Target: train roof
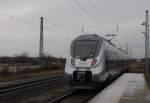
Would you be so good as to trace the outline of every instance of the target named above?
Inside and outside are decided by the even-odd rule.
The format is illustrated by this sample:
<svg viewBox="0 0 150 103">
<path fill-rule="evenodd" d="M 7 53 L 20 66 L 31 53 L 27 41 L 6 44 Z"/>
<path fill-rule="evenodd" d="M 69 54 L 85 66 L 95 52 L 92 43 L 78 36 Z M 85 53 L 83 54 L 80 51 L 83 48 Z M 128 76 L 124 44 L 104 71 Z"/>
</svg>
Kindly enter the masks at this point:
<svg viewBox="0 0 150 103">
<path fill-rule="evenodd" d="M 116 45 L 115 45 L 110 41 L 101 36 L 100 36 L 96 34 L 83 34 L 85 35 L 81 35 L 77 37 L 74 41 L 79 40 L 99 40 L 103 41 L 104 40 L 113 46 L 116 47 Z"/>
<path fill-rule="evenodd" d="M 96 34 L 86 34 L 78 36 L 75 40 L 103 40 L 104 38 Z"/>
<path fill-rule="evenodd" d="M 117 46 L 110 41 L 103 37 L 96 34 L 84 34 L 82 35 L 81 35 L 74 39 L 74 41 L 81 40 L 98 40 L 103 41 L 103 40 L 107 42 L 111 45 L 115 47 Z M 129 54 L 127 52 L 120 48 L 116 48 L 118 49 L 127 54 Z"/>
</svg>

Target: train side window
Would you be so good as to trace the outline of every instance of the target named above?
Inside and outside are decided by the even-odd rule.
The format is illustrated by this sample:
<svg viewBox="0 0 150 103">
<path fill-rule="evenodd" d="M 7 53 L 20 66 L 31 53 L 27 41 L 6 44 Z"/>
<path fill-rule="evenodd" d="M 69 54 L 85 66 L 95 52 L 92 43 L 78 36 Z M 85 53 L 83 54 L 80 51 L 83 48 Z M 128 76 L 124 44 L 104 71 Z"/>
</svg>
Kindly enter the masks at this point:
<svg viewBox="0 0 150 103">
<path fill-rule="evenodd" d="M 109 49 L 109 60 L 111 60 L 111 51 Z"/>
<path fill-rule="evenodd" d="M 112 56 L 112 51 L 110 49 L 110 64 L 112 64 L 113 57 Z"/>
<path fill-rule="evenodd" d="M 109 49 L 107 50 L 108 56 L 108 58 L 107 58 L 109 61 Z"/>
<path fill-rule="evenodd" d="M 108 48 L 108 62 L 110 65 L 110 50 Z"/>
<path fill-rule="evenodd" d="M 107 61 L 109 58 L 109 53 L 108 48 L 106 52 L 107 54 Z"/>
<path fill-rule="evenodd" d="M 107 47 L 105 50 L 105 56 L 107 59 Z"/>
<path fill-rule="evenodd" d="M 107 48 L 105 54 L 106 60 L 108 57 Z"/>
</svg>

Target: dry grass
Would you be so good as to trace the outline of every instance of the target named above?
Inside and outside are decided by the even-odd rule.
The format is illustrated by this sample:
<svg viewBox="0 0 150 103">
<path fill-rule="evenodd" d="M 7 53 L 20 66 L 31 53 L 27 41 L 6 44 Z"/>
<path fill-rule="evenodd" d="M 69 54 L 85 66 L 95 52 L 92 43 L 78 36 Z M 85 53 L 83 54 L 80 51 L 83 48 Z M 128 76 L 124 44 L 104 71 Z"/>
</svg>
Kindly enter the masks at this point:
<svg viewBox="0 0 150 103">
<path fill-rule="evenodd" d="M 63 74 L 64 73 L 64 69 L 60 68 L 59 69 L 57 68 L 58 69 L 54 68 L 53 69 L 51 68 L 46 67 L 44 68 L 37 68 L 37 70 L 33 71 L 32 71 L 21 73 L 8 74 L 6 73 L 5 75 L 5 73 L 2 75 L 0 75 L 0 82 L 6 82 L 18 80 L 31 78 L 35 77 L 39 77 L 53 75 Z"/>
</svg>

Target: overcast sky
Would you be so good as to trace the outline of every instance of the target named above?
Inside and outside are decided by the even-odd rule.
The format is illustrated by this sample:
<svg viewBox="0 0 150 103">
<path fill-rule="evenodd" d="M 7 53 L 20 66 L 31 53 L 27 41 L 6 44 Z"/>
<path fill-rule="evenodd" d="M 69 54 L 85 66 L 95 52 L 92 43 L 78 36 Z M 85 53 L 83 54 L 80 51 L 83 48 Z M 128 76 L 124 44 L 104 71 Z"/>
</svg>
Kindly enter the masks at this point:
<svg viewBox="0 0 150 103">
<path fill-rule="evenodd" d="M 16 54 L 20 54 L 23 52 L 27 52 L 31 56 L 38 56 L 39 51 L 40 21 L 40 17 L 43 16 L 44 18 L 44 51 L 47 55 L 51 55 L 60 57 L 66 57 L 68 51 L 69 45 L 72 39 L 82 34 L 81 29 L 83 25 L 84 29 L 84 33 L 95 33 L 101 36 L 104 36 L 109 33 L 111 34 L 114 33 L 118 35 L 114 41 L 117 45 L 122 46 L 125 50 L 125 43 L 129 43 L 129 45 L 132 49 L 133 57 L 142 58 L 144 55 L 144 35 L 140 32 L 144 32 L 144 27 L 140 25 L 145 19 L 145 10 L 150 8 L 150 0 L 0 0 L 0 56 L 13 56 Z M 118 31 L 116 30 L 118 25 Z"/>
</svg>

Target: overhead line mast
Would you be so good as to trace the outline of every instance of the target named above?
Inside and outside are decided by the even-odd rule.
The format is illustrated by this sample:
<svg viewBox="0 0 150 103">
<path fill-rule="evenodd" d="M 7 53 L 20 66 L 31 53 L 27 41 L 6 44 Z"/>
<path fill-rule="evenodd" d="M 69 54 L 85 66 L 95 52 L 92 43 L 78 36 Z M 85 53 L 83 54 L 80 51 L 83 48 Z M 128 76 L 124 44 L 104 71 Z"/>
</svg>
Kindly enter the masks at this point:
<svg viewBox="0 0 150 103">
<path fill-rule="evenodd" d="M 145 32 L 146 45 L 146 52 L 145 56 L 146 62 L 146 73 L 149 73 L 149 66 L 148 68 L 149 62 L 148 64 L 149 59 L 148 61 L 149 55 L 149 14 L 147 9 L 146 11 L 146 22 L 145 26 L 146 34 Z"/>
<path fill-rule="evenodd" d="M 147 74 L 149 73 L 149 66 L 148 68 L 149 64 L 148 62 L 149 60 L 148 61 L 149 55 L 149 15 L 148 10 L 146 10 L 146 14 L 145 18 L 146 20 L 140 25 L 144 25 L 145 26 L 145 30 L 144 34 L 145 38 L 145 66 L 144 73 Z"/>
<path fill-rule="evenodd" d="M 43 17 L 41 17 L 40 20 L 40 43 L 39 52 L 40 66 L 43 66 L 44 62 L 43 61 L 44 54 L 43 41 Z"/>
</svg>

